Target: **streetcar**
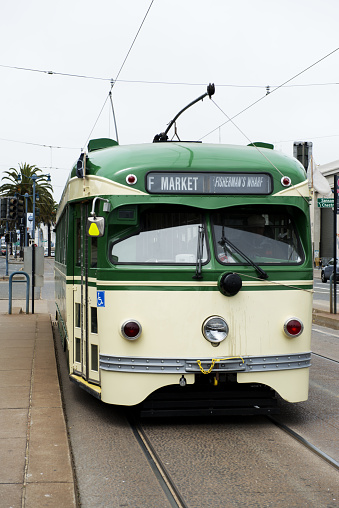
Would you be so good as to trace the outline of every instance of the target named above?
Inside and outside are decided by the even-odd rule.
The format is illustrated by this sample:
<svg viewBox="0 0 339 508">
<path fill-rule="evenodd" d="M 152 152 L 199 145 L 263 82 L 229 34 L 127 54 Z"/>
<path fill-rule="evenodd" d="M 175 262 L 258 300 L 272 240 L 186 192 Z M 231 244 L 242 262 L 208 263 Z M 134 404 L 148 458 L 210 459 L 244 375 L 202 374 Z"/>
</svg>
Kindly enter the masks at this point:
<svg viewBox="0 0 339 508">
<path fill-rule="evenodd" d="M 313 279 L 308 184 L 304 168 L 298 161 L 274 150 L 272 145 L 259 143 L 243 146 L 167 140 L 163 133 L 151 143 L 123 146 L 108 138 L 91 140 L 71 172 L 63 193 L 57 214 L 55 264 L 57 321 L 68 362 L 70 379 L 105 403 L 127 406 L 143 405 L 146 411 L 181 411 L 187 414 L 263 413 L 272 411 L 275 393 L 290 403 L 308 399 Z"/>
</svg>

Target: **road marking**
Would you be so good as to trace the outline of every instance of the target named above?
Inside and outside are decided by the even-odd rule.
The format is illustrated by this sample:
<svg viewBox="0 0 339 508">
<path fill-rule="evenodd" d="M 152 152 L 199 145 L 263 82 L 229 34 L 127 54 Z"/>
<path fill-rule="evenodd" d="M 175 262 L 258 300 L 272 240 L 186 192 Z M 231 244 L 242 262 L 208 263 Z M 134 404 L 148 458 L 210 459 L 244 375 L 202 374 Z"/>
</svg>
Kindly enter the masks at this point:
<svg viewBox="0 0 339 508">
<path fill-rule="evenodd" d="M 313 327 L 312 328 L 313 331 L 324 335 L 331 336 L 338 338 L 339 336 L 339 334 L 336 334 L 325 332 L 321 330 L 317 329 Z"/>
</svg>

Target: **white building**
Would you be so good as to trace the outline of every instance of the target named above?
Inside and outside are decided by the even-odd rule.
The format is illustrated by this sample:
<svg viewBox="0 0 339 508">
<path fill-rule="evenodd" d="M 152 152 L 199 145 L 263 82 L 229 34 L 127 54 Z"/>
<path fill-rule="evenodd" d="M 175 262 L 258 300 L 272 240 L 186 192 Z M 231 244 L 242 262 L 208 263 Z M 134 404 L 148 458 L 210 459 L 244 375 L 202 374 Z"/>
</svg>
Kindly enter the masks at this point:
<svg viewBox="0 0 339 508">
<path fill-rule="evenodd" d="M 314 191 L 311 207 L 311 217 L 313 236 L 313 246 L 314 258 L 321 258 L 324 265 L 330 258 L 334 257 L 334 208 L 322 208 L 318 206 L 318 198 L 324 197 L 315 190 Z M 317 167 L 321 173 L 327 180 L 332 190 L 334 187 L 334 175 L 339 174 L 339 160 L 337 160 Z M 338 243 L 339 229 L 339 216 L 336 214 L 337 226 L 337 236 L 336 240 L 337 252 L 337 257 L 339 257 Z M 333 193 L 331 197 L 335 197 Z"/>
</svg>

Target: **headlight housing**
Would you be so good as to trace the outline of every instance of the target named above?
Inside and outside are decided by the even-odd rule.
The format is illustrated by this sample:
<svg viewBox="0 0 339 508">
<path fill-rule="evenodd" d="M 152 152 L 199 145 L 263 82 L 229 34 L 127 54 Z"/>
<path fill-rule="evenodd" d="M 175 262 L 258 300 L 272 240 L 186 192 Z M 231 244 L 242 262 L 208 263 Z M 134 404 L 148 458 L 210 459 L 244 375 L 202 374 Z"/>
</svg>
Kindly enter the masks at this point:
<svg viewBox="0 0 339 508">
<path fill-rule="evenodd" d="M 228 335 L 229 329 L 228 325 L 222 317 L 218 316 L 211 316 L 204 321 L 202 328 L 202 332 L 206 340 L 208 340 L 212 345 L 216 345 L 220 344 L 224 340 L 225 340 Z"/>
</svg>

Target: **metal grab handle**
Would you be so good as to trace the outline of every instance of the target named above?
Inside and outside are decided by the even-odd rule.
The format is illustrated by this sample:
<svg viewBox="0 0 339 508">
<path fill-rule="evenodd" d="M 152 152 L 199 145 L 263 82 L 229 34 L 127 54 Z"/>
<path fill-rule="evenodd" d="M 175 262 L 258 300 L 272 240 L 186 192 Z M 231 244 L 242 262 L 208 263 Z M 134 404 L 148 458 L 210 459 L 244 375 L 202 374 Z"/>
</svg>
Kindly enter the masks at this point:
<svg viewBox="0 0 339 508">
<path fill-rule="evenodd" d="M 9 303 L 8 314 L 12 314 L 12 283 L 15 282 L 19 283 L 26 282 L 26 314 L 29 314 L 29 295 L 30 279 L 29 275 L 25 272 L 19 271 L 17 271 L 12 273 L 9 277 Z M 14 275 L 23 275 L 26 277 L 26 281 L 20 280 L 12 280 Z"/>
</svg>

